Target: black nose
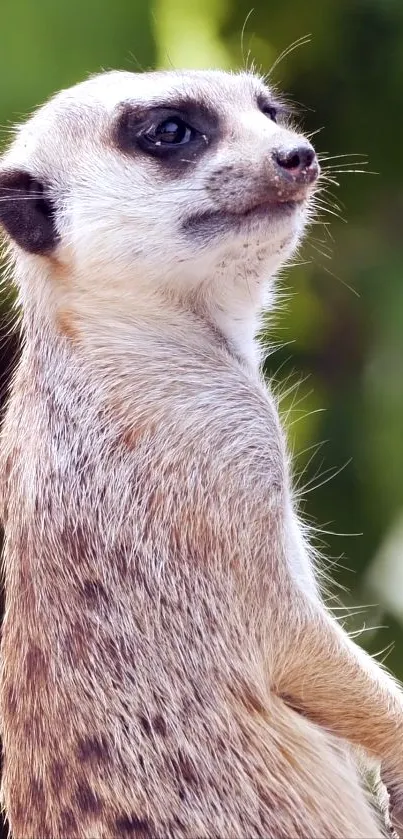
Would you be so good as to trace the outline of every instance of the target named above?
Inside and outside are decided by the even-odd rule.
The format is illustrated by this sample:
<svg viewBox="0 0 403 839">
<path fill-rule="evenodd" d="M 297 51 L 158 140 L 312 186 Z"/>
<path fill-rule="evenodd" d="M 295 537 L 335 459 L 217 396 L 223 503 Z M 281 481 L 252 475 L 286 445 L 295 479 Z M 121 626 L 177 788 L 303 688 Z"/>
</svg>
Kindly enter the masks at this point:
<svg viewBox="0 0 403 839">
<path fill-rule="evenodd" d="M 306 143 L 291 147 L 276 149 L 273 153 L 273 158 L 278 167 L 290 175 L 296 180 L 309 181 L 314 180 L 319 173 L 319 168 L 315 152 L 312 146 Z"/>
</svg>

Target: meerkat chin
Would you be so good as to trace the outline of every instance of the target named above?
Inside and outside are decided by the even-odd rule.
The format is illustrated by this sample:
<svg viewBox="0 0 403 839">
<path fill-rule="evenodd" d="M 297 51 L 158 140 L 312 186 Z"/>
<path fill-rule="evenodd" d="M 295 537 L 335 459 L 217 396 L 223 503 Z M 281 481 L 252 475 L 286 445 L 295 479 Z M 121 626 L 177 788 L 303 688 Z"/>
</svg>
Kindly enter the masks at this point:
<svg viewBox="0 0 403 839">
<path fill-rule="evenodd" d="M 12 145 L 0 162 L 0 219 L 9 247 L 11 271 L 19 292 L 23 345 L 2 430 L 0 460 L 6 605 L 1 644 L 0 715 L 4 757 L 2 799 L 15 839 L 108 839 L 115 837 L 228 839 L 310 837 L 385 837 L 388 831 L 366 793 L 355 750 L 358 746 L 379 763 L 389 790 L 393 825 L 402 832 L 403 792 L 403 698 L 392 679 L 352 642 L 323 605 L 314 558 L 293 495 L 287 449 L 275 401 L 261 376 L 256 338 L 260 314 L 270 302 L 275 273 L 296 249 L 308 220 L 320 168 L 313 147 L 295 128 L 271 89 L 253 74 L 185 71 L 164 73 L 104 73 L 55 96 L 17 130 Z"/>
</svg>

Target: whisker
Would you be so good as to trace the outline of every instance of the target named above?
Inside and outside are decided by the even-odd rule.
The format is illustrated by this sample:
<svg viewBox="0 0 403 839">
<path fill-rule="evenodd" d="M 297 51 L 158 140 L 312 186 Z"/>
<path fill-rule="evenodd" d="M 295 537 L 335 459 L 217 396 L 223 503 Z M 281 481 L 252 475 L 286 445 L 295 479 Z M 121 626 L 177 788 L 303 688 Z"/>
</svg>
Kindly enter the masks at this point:
<svg viewBox="0 0 403 839">
<path fill-rule="evenodd" d="M 305 452 L 313 449 L 313 452 L 304 466 L 303 470 L 296 476 L 295 483 L 295 488 L 297 491 L 300 485 L 301 485 L 302 479 L 309 469 L 312 462 L 317 455 L 320 450 L 324 446 L 327 441 L 321 441 L 320 443 L 314 444 L 308 448 Z"/>
<path fill-rule="evenodd" d="M 381 650 L 375 653 L 373 653 L 373 657 L 376 658 L 382 656 L 381 661 L 382 666 L 385 662 L 387 658 L 394 649 L 395 645 L 396 644 L 392 641 L 385 647 Z"/>
<path fill-rule="evenodd" d="M 311 479 L 303 488 L 300 493 L 301 494 L 306 495 L 312 492 L 325 485 L 330 481 L 336 477 L 348 467 L 352 461 L 351 456 L 342 466 L 336 469 L 330 467 L 323 472 L 321 477 L 327 476 L 324 480 L 317 484 L 311 485 L 316 478 Z"/>
<path fill-rule="evenodd" d="M 287 428 L 291 428 L 299 422 L 306 419 L 311 416 L 321 413 L 323 413 L 327 410 L 324 408 L 318 408 L 310 411 L 306 412 L 301 409 L 300 411 L 301 415 L 292 421 L 287 423 Z M 309 396 L 314 391 L 310 391 L 305 395 Z"/>
<path fill-rule="evenodd" d="M 341 154 L 329 155 L 325 152 L 319 152 L 317 156 L 320 161 L 338 160 L 338 159 L 359 157 L 358 163 L 362 162 L 363 164 L 368 162 L 367 156 L 363 153 L 345 153 Z M 348 164 L 353 163 L 354 161 L 350 160 L 345 162 Z"/>
<path fill-rule="evenodd" d="M 299 38 L 293 42 L 283 50 L 274 62 L 266 76 L 269 79 L 272 74 L 274 70 L 280 63 L 283 60 L 295 50 L 300 47 L 304 46 L 310 43 L 311 39 L 311 32 Z"/>
<path fill-rule="evenodd" d="M 340 186 L 339 182 L 337 181 L 332 177 L 323 172 L 321 172 L 319 182 L 320 185 L 323 182 L 330 184 L 339 188 Z"/>
<path fill-rule="evenodd" d="M 318 247 L 311 241 L 310 240 L 309 244 L 315 251 L 325 258 L 330 259 L 332 258 L 332 253 L 327 253 Z"/>
<path fill-rule="evenodd" d="M 332 255 L 333 253 L 333 249 L 331 245 L 327 243 L 324 239 L 320 239 L 316 237 L 311 236 L 308 241 L 308 245 L 309 244 L 313 242 L 318 246 L 324 247 L 323 248 L 325 253 Z"/>
<path fill-rule="evenodd" d="M 251 8 L 247 14 L 244 21 L 242 28 L 241 35 L 241 50 L 242 60 L 245 65 L 245 69 L 248 70 L 248 59 L 250 55 L 250 49 L 248 52 L 247 58 L 245 64 L 244 45 L 244 39 L 246 27 L 254 11 L 254 8 Z"/>
<path fill-rule="evenodd" d="M 383 629 L 387 629 L 387 625 L 376 625 L 372 626 L 365 626 L 353 631 L 350 631 L 349 634 L 350 638 L 354 639 L 361 636 L 362 634 L 370 632 L 375 632 Z"/>
<path fill-rule="evenodd" d="M 319 267 L 321 268 L 328 274 L 338 281 L 350 291 L 359 299 L 360 299 L 360 295 L 358 291 L 337 275 L 324 265 L 320 265 Z"/>
<path fill-rule="evenodd" d="M 346 219 L 342 217 L 339 213 L 333 210 L 326 204 L 322 202 L 315 199 L 314 206 L 315 210 L 319 209 L 321 211 L 330 214 L 344 223 L 347 223 Z"/>
<path fill-rule="evenodd" d="M 337 200 L 329 190 L 327 187 L 322 187 L 317 191 L 316 196 L 323 196 L 321 199 L 323 203 L 335 210 L 340 212 L 345 209 L 345 205 L 339 204 Z"/>
<path fill-rule="evenodd" d="M 31 193 L 28 195 L 18 195 L 0 196 L 0 202 L 21 201 L 26 201 L 33 200 L 37 201 L 39 199 L 45 199 L 47 198 L 46 194 L 37 192 L 37 194 Z"/>
<path fill-rule="evenodd" d="M 324 193 L 326 197 L 329 196 L 332 200 L 336 201 L 339 206 L 339 209 L 345 208 L 345 206 L 344 202 L 340 199 L 339 195 L 337 195 L 330 189 L 328 185 L 324 186 L 320 185 L 317 191 L 320 194 Z"/>
<path fill-rule="evenodd" d="M 310 139 L 318 134 L 322 131 L 323 131 L 325 126 L 321 126 L 315 130 L 306 134 L 307 139 Z"/>
<path fill-rule="evenodd" d="M 379 175 L 379 172 L 363 169 L 346 169 L 342 168 L 338 169 L 335 167 L 329 167 L 324 170 L 324 174 L 331 171 L 331 174 L 358 174 Z"/>
</svg>

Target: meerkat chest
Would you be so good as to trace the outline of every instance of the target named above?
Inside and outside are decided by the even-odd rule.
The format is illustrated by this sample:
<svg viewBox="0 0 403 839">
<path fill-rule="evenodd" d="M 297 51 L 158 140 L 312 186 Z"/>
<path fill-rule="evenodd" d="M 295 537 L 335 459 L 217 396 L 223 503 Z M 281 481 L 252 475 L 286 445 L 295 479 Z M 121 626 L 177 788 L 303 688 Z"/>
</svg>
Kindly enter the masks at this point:
<svg viewBox="0 0 403 839">
<path fill-rule="evenodd" d="M 84 390 L 84 381 L 68 386 L 70 397 L 66 398 L 67 381 L 59 381 L 49 384 L 49 377 L 34 399 L 21 388 L 15 389 L 4 434 L 15 440 L 16 427 L 25 444 L 18 454 L 14 449 L 14 465 L 7 489 L 28 526 L 42 535 L 37 545 L 44 545 L 43 537 L 69 551 L 75 534 L 82 533 L 73 553 L 99 554 L 99 543 L 111 557 L 125 553 L 128 558 L 140 550 L 153 555 L 210 557 L 218 553 L 236 558 L 249 554 L 253 543 L 257 562 L 266 554 L 274 533 L 278 535 L 286 514 L 288 481 L 284 441 L 274 404 L 259 383 L 236 369 L 198 369 L 191 359 L 158 377 L 148 370 L 137 376 L 133 373 L 117 388 Z"/>
</svg>

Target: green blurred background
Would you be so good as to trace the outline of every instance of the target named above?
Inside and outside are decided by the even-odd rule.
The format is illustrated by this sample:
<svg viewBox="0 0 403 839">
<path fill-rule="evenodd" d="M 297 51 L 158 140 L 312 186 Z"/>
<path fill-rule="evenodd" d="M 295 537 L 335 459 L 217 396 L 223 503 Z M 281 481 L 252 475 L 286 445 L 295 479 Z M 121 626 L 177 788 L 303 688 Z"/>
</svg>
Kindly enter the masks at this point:
<svg viewBox="0 0 403 839">
<path fill-rule="evenodd" d="M 295 472 L 303 489 L 302 507 L 308 520 L 327 532 L 315 536 L 322 544 L 336 582 L 348 589 L 341 596 L 344 603 L 360 607 L 349 620 L 353 628 L 368 627 L 359 640 L 376 652 L 395 642 L 385 661 L 403 679 L 403 155 L 402 150 L 403 0 L 254 0 L 251 15 L 251 0 L 28 0 L 1 0 L 0 109 L 1 137 L 5 144 L 9 127 L 55 91 L 102 69 L 121 68 L 135 71 L 159 66 L 241 68 L 248 58 L 266 73 L 284 48 L 303 35 L 312 34 L 309 43 L 294 50 L 275 67 L 272 79 L 297 103 L 306 131 L 322 130 L 313 138 L 339 184 L 329 201 L 340 205 L 320 214 L 321 223 L 313 226 L 298 264 L 284 272 L 282 286 L 289 296 L 272 329 L 272 340 L 283 345 L 267 361 L 267 370 L 286 390 L 281 404 L 295 455 Z M 2 375 L 6 376 L 12 344 L 2 337 Z M 378 174 L 338 173 L 339 169 L 367 169 Z M 3 335 L 8 331 L 7 304 L 3 303 Z M 363 611 L 363 604 L 377 604 Z M 356 156 L 333 158 L 342 153 Z"/>
</svg>

